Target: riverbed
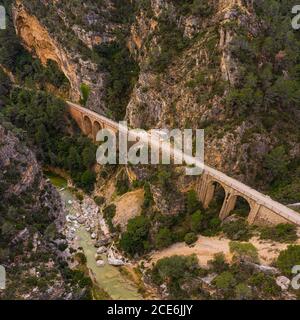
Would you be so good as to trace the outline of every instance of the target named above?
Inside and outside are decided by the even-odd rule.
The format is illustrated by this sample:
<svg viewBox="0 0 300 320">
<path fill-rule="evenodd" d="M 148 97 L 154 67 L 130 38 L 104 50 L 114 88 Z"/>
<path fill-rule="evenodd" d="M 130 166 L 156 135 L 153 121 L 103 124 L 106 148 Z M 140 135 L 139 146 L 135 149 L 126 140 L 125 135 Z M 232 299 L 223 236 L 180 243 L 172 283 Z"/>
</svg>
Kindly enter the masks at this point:
<svg viewBox="0 0 300 320">
<path fill-rule="evenodd" d="M 106 255 L 102 255 L 105 265 L 101 267 L 97 266 L 95 257 L 97 250 L 94 246 L 90 235 L 83 226 L 76 230 L 76 241 L 79 247 L 82 247 L 87 260 L 87 266 L 93 274 L 98 286 L 102 288 L 113 300 L 139 300 L 143 299 L 136 286 L 123 275 L 120 272 L 119 268 L 108 264 Z M 51 182 L 58 190 L 65 204 L 67 215 L 72 208 L 72 203 L 78 201 L 70 189 L 67 188 L 67 181 L 51 173 L 47 175 Z"/>
</svg>

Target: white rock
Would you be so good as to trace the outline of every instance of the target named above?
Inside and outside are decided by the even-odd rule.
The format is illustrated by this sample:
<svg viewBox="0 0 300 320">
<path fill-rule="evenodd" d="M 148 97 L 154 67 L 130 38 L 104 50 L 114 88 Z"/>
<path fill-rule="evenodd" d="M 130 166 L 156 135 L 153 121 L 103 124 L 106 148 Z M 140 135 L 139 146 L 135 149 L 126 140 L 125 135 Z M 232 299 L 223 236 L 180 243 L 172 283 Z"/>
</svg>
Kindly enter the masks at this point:
<svg viewBox="0 0 300 320">
<path fill-rule="evenodd" d="M 288 278 L 284 276 L 281 276 L 276 278 L 276 284 L 284 291 L 288 290 L 289 287 L 291 282 Z"/>
<path fill-rule="evenodd" d="M 91 236 L 92 239 L 96 239 L 97 236 L 96 233 L 92 233 Z"/>
<path fill-rule="evenodd" d="M 124 261 L 123 261 L 119 259 L 112 258 L 108 258 L 108 262 L 110 265 L 117 266 L 121 266 L 125 264 Z"/>
<path fill-rule="evenodd" d="M 98 267 L 102 267 L 106 264 L 105 263 L 103 260 L 99 260 L 96 262 L 97 266 Z"/>
<path fill-rule="evenodd" d="M 99 247 L 97 250 L 97 254 L 102 254 L 106 252 L 107 250 L 107 248 L 103 246 Z"/>
<path fill-rule="evenodd" d="M 265 265 L 259 265 L 254 263 L 248 262 L 246 262 L 244 263 L 253 267 L 257 270 L 267 274 L 276 275 L 280 274 L 280 271 L 276 268 Z"/>
<path fill-rule="evenodd" d="M 73 204 L 73 202 L 74 201 L 70 200 L 69 199 L 68 204 L 72 205 L 70 204 Z"/>
<path fill-rule="evenodd" d="M 205 284 L 210 285 L 214 279 L 218 276 L 216 273 L 211 273 L 213 274 L 210 274 L 207 276 L 203 278 L 200 279 L 205 283 Z"/>
</svg>

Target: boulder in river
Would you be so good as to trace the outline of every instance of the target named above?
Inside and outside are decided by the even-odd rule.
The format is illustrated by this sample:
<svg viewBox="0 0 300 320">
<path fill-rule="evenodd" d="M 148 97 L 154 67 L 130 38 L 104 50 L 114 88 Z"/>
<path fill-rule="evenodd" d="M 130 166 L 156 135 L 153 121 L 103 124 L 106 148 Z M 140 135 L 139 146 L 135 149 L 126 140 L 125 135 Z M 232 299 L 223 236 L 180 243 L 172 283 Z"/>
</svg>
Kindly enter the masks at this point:
<svg viewBox="0 0 300 320">
<path fill-rule="evenodd" d="M 110 265 L 117 266 L 123 266 L 125 264 L 123 260 L 118 259 L 114 258 L 108 258 L 108 262 Z"/>
<path fill-rule="evenodd" d="M 97 254 L 105 254 L 103 253 L 107 252 L 107 248 L 104 246 L 102 246 L 97 249 Z"/>
<path fill-rule="evenodd" d="M 96 262 L 97 266 L 98 267 L 102 267 L 106 264 L 105 263 L 103 260 L 99 260 Z"/>
</svg>

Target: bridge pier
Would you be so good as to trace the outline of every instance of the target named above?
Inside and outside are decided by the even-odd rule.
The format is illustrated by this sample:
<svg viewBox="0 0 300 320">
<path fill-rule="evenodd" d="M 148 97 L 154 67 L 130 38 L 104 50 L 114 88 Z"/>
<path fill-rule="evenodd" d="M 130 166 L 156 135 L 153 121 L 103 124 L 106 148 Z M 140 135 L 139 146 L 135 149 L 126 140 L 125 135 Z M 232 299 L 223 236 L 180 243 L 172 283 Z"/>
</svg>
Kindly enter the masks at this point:
<svg viewBox="0 0 300 320">
<path fill-rule="evenodd" d="M 211 179 L 210 179 L 209 175 L 204 172 L 200 178 L 199 181 L 198 186 L 199 184 L 198 193 L 199 199 L 203 205 L 204 208 L 206 209 L 209 205 L 209 204 L 212 199 L 214 192 L 214 188 L 213 184 L 210 184 Z"/>
<path fill-rule="evenodd" d="M 225 190 L 225 197 L 220 213 L 219 218 L 220 216 L 220 220 L 225 220 L 230 214 L 230 213 L 235 207 L 237 199 L 237 194 L 236 196 L 233 192 L 233 190 Z"/>
<path fill-rule="evenodd" d="M 251 224 L 249 225 L 254 224 L 254 223 L 261 207 L 262 206 L 258 203 L 254 203 L 251 207 L 251 208 L 248 218 L 248 223 Z"/>
</svg>

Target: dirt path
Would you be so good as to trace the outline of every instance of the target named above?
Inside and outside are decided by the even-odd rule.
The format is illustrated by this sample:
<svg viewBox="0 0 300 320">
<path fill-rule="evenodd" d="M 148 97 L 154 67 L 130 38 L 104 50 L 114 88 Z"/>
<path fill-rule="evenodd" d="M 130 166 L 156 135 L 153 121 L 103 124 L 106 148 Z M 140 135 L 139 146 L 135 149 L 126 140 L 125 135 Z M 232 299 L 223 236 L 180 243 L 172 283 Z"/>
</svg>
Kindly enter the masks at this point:
<svg viewBox="0 0 300 320">
<path fill-rule="evenodd" d="M 158 252 L 153 253 L 150 258 L 149 266 L 154 263 L 163 258 L 168 257 L 175 255 L 181 255 L 185 256 L 189 255 L 196 254 L 199 260 L 199 264 L 204 267 L 207 266 L 208 261 L 213 259 L 213 258 L 216 253 L 223 252 L 227 260 L 231 262 L 232 256 L 230 252 L 229 247 L 230 240 L 220 237 L 211 237 L 211 238 L 200 236 L 194 246 L 192 247 L 187 246 L 185 243 L 177 243 L 170 247 Z M 257 248 L 259 255 L 260 261 L 262 264 L 269 265 L 277 258 L 280 252 L 285 249 L 288 245 L 286 244 L 276 243 L 268 241 L 262 241 L 255 237 L 249 241 Z"/>
</svg>

